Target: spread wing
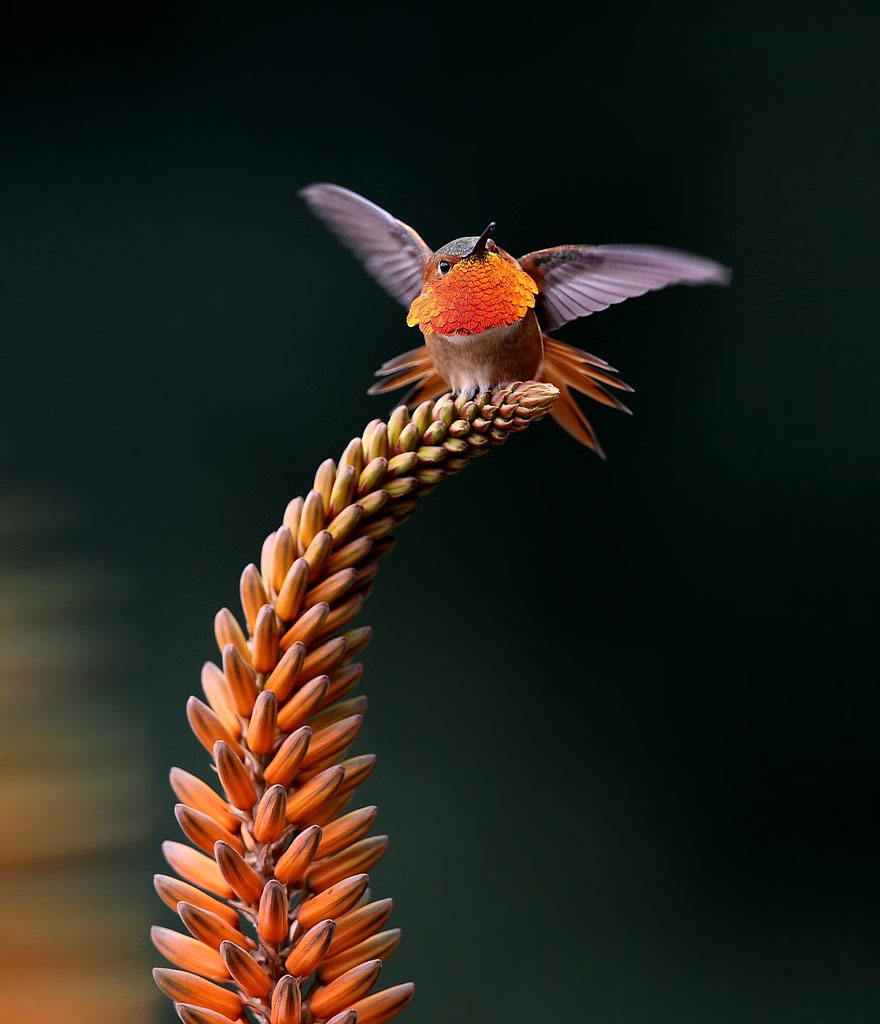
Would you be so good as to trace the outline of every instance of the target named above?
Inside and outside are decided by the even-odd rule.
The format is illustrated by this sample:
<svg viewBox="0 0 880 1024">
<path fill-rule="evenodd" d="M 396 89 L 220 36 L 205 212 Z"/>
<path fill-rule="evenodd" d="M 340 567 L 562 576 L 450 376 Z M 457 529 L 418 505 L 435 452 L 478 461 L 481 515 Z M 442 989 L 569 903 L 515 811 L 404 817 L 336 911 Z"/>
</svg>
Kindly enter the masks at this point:
<svg viewBox="0 0 880 1024">
<path fill-rule="evenodd" d="M 417 232 L 368 200 L 349 190 L 332 184 L 318 183 L 303 188 L 299 193 L 311 210 L 363 262 L 369 272 L 395 299 L 407 306 L 419 295 L 425 263 L 433 254 Z"/>
<path fill-rule="evenodd" d="M 535 309 L 542 327 L 549 331 L 578 317 L 583 317 L 629 298 L 675 284 L 729 284 L 730 270 L 709 259 L 684 252 L 648 246 L 626 245 L 564 245 L 530 253 L 520 258 L 521 265 L 534 279 L 540 291 Z"/>
</svg>

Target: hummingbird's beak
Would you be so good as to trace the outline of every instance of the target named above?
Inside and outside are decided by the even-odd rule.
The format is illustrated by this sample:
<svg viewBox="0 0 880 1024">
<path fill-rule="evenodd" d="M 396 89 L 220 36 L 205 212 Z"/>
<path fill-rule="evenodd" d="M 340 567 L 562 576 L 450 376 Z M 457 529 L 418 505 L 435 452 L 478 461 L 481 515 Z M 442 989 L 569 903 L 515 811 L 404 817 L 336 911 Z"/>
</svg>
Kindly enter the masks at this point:
<svg viewBox="0 0 880 1024">
<path fill-rule="evenodd" d="M 464 258 L 480 256 L 485 252 L 486 245 L 490 237 L 492 236 L 497 225 L 496 222 L 491 222 L 486 228 L 478 239 L 473 248 Z"/>
</svg>

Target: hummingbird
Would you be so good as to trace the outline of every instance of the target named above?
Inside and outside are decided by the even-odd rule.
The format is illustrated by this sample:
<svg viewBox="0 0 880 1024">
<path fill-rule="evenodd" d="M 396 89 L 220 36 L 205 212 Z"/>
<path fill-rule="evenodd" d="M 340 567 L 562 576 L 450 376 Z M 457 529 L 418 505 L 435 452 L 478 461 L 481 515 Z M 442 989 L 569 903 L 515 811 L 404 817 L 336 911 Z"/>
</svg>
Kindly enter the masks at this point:
<svg viewBox="0 0 880 1024">
<path fill-rule="evenodd" d="M 571 388 L 601 403 L 629 413 L 627 406 L 608 389 L 632 393 L 608 361 L 549 337 L 547 332 L 627 299 L 674 284 L 728 284 L 731 271 L 711 259 L 675 250 L 643 245 L 560 245 L 513 257 L 494 241 L 495 221 L 478 236 L 459 237 L 433 252 L 414 229 L 359 194 L 334 184 L 315 183 L 298 192 L 313 213 L 362 261 L 366 269 L 391 296 L 408 308 L 407 326 L 420 328 L 425 343 L 384 363 L 375 373 L 381 379 L 368 390 L 377 395 L 412 385 L 402 402 L 409 408 L 447 392 L 468 396 L 517 381 L 533 379 L 553 384 L 561 392 L 550 413 L 570 435 L 605 459 L 595 431 L 571 393 Z"/>
</svg>

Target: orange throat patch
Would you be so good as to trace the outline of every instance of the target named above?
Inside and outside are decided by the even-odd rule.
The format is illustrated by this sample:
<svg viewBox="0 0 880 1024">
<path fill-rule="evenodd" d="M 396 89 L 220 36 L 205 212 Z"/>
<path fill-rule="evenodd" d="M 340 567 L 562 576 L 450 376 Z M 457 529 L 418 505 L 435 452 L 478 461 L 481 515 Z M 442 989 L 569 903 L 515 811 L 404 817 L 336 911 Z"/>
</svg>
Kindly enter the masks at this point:
<svg viewBox="0 0 880 1024">
<path fill-rule="evenodd" d="M 534 307 L 537 287 L 533 279 L 514 262 L 493 252 L 488 252 L 479 257 L 461 259 L 447 275 L 436 279 L 412 302 L 407 319 L 408 326 L 419 326 L 423 333 L 471 335 L 480 333 L 488 329 L 509 326 L 524 318 L 528 310 Z"/>
</svg>

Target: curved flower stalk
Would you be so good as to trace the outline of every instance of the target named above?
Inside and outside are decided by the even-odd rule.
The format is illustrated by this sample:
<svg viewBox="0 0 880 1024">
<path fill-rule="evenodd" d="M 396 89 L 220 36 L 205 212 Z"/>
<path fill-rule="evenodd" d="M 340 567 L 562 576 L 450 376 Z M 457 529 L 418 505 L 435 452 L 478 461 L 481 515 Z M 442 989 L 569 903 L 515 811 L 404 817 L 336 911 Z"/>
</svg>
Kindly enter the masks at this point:
<svg viewBox="0 0 880 1024">
<path fill-rule="evenodd" d="M 398 946 L 400 930 L 386 928 L 393 901 L 371 897 L 368 873 L 387 848 L 387 836 L 369 836 L 378 810 L 372 805 L 349 810 L 358 785 L 374 768 L 375 755 L 349 755 L 367 705 L 364 696 L 353 696 L 363 668 L 354 660 L 370 641 L 370 627 L 348 628 L 366 600 L 381 557 L 394 545 L 389 535 L 435 484 L 547 412 L 558 393 L 551 385 L 529 382 L 485 392 L 472 401 L 447 397 L 420 405 L 411 415 L 401 406 L 386 423 L 375 419 L 346 448 L 338 464 L 328 459 L 318 468 L 312 491 L 289 502 L 282 524 L 263 544 L 260 566 L 246 566 L 240 587 L 245 629 L 227 608 L 214 619 L 221 664 L 207 662 L 202 673 L 203 699 L 191 696 L 186 709 L 193 732 L 212 758 L 223 792 L 178 767 L 170 772 L 178 822 L 189 844 L 166 841 L 163 852 L 174 874 L 155 876 L 157 893 L 178 914 L 186 932 L 155 926 L 153 944 L 176 968 L 155 968 L 154 978 L 186 1024 L 227 1024 L 252 1020 L 264 1024 L 384 1024 L 408 1005 L 414 986 L 406 983 L 372 993 L 385 961 Z"/>
</svg>

